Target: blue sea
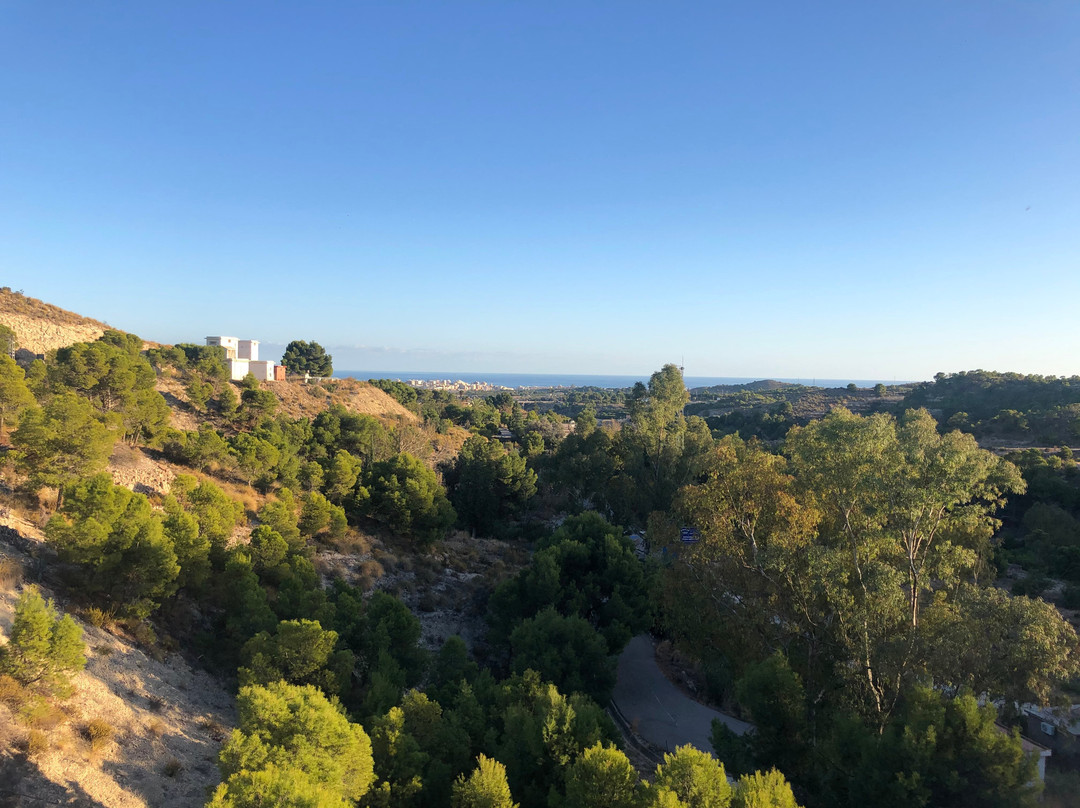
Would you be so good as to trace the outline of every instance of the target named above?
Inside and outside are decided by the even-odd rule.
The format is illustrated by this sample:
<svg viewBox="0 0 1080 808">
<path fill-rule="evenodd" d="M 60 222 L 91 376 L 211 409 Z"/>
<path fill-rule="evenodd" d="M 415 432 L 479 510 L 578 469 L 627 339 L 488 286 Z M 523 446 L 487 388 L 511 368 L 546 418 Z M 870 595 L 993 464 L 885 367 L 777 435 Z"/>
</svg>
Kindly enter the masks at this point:
<svg viewBox="0 0 1080 808">
<path fill-rule="evenodd" d="M 619 389 L 631 387 L 638 381 L 647 383 L 651 374 L 632 375 L 550 374 L 519 373 L 388 371 L 343 370 L 334 372 L 334 376 L 339 378 L 376 379 L 384 378 L 407 382 L 411 380 L 438 380 L 463 381 L 469 383 L 485 382 L 493 386 L 512 388 L 594 387 Z M 774 378 L 778 381 L 827 388 L 845 387 L 852 382 L 859 387 L 868 388 L 880 383 L 889 385 L 906 383 L 902 380 L 870 379 L 821 379 L 807 377 L 803 378 Z M 760 380 L 764 377 L 719 377 L 685 376 L 686 387 L 693 388 L 720 385 L 740 385 Z"/>
</svg>

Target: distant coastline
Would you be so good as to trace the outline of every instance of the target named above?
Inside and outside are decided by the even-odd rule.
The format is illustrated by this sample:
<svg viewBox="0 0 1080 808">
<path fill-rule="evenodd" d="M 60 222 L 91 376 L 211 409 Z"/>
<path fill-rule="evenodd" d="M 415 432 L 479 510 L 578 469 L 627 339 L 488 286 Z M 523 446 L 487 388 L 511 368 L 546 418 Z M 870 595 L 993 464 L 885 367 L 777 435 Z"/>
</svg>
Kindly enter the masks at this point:
<svg viewBox="0 0 1080 808">
<path fill-rule="evenodd" d="M 495 387 L 504 387 L 514 389 L 528 388 L 579 387 L 593 387 L 619 389 L 631 387 L 638 381 L 647 383 L 651 374 L 635 375 L 561 374 L 509 373 L 430 371 L 393 371 L 341 370 L 334 373 L 334 377 L 366 380 L 384 378 L 407 382 L 411 380 L 438 380 L 463 381 L 471 384 L 485 382 Z M 689 388 L 728 385 L 746 384 L 766 378 L 789 383 L 828 388 L 845 387 L 851 382 L 862 388 L 869 388 L 879 383 L 890 385 L 910 383 L 910 380 L 864 379 L 836 379 L 749 377 L 720 377 L 686 376 L 685 381 Z"/>
</svg>

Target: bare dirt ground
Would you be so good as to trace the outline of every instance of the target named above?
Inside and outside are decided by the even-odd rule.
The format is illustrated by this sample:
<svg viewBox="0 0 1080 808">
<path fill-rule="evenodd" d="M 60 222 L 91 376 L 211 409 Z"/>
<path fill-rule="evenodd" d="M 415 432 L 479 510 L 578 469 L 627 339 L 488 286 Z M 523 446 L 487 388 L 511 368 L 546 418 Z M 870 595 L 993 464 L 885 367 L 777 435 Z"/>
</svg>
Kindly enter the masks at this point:
<svg viewBox="0 0 1080 808">
<path fill-rule="evenodd" d="M 352 412 L 393 419 L 402 419 L 410 423 L 418 421 L 417 416 L 381 390 L 357 379 L 334 379 L 327 381 L 308 383 L 301 381 L 291 381 L 267 383 L 266 388 L 272 390 L 281 401 L 281 410 L 292 417 L 313 417 L 333 404 L 338 404 Z"/>
<path fill-rule="evenodd" d="M 150 656 L 126 638 L 81 622 L 89 660 L 85 670 L 74 677 L 75 695 L 59 704 L 60 711 L 53 721 L 37 728 L 47 739 L 47 748 L 28 757 L 24 749 L 30 729 L 7 705 L 0 705 L 0 805 L 72 805 L 111 808 L 178 808 L 202 805 L 219 778 L 215 758 L 234 721 L 232 696 L 211 675 L 191 668 L 179 654 Z M 6 529 L 0 536 L 0 553 L 19 560 L 32 576 L 35 563 L 23 548 L 36 550 L 37 538 L 30 534 L 14 542 Z M 20 586 L 0 591 L 0 627 L 6 640 Z M 95 750 L 86 738 L 86 725 L 97 718 L 112 726 L 112 738 Z M 0 523 L 21 530 L 28 526 L 7 516 Z M 54 593 L 43 587 L 42 593 L 49 598 Z"/>
<path fill-rule="evenodd" d="M 191 473 L 191 469 L 185 469 L 163 461 L 151 458 L 140 449 L 118 442 L 109 460 L 108 468 L 116 485 L 121 485 L 139 493 L 150 494 L 166 494 L 178 473 Z"/>
</svg>

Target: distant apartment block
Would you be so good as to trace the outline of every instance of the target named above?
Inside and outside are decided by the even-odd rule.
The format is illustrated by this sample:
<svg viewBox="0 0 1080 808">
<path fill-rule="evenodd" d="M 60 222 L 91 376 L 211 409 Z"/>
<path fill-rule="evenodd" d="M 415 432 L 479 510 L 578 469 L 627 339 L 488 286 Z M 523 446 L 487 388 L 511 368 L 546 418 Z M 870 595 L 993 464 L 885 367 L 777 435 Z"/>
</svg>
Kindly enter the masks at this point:
<svg viewBox="0 0 1080 808">
<path fill-rule="evenodd" d="M 249 372 L 260 381 L 274 381 L 284 378 L 284 372 L 278 372 L 274 362 L 270 360 L 259 360 L 258 355 L 258 340 L 244 340 L 226 336 L 206 336 L 206 345 L 224 347 L 226 355 L 225 364 L 232 380 L 237 381 L 242 380 Z"/>
</svg>

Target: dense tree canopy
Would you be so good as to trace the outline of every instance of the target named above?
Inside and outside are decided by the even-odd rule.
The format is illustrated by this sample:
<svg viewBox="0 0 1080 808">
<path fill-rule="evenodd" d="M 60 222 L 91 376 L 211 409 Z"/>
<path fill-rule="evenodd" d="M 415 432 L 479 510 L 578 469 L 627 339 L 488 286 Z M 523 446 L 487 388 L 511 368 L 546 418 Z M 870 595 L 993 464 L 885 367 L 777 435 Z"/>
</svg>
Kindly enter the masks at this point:
<svg viewBox="0 0 1080 808">
<path fill-rule="evenodd" d="M 56 546 L 62 559 L 79 565 L 85 570 L 83 585 L 87 591 L 103 596 L 107 603 L 137 616 L 146 616 L 175 590 L 179 567 L 171 541 L 165 536 L 160 517 L 153 512 L 146 497 L 114 484 L 110 476 L 102 473 L 65 487 L 63 505 L 46 525 L 46 536 Z"/>
<path fill-rule="evenodd" d="M 215 793 L 215 799 L 240 801 L 252 783 L 252 773 L 271 771 L 290 772 L 302 788 L 322 793 L 320 799 L 357 800 L 367 792 L 374 779 L 370 739 L 361 726 L 351 723 L 316 687 L 291 685 L 280 682 L 262 686 L 242 687 L 238 697 L 239 725 L 221 751 L 219 762 L 225 780 Z"/>
<path fill-rule="evenodd" d="M 308 374 L 318 377 L 329 377 L 333 375 L 332 358 L 319 343 L 300 340 L 294 340 L 288 344 L 284 353 L 281 364 L 285 366 L 290 374 Z"/>
<path fill-rule="evenodd" d="M 525 459 L 515 451 L 509 450 L 498 441 L 476 435 L 467 440 L 454 462 L 447 467 L 445 474 L 451 500 L 463 525 L 480 534 L 490 534 L 498 522 L 516 516 L 536 492 L 536 473 L 527 467 Z"/>
<path fill-rule="evenodd" d="M 18 429 L 13 433 L 12 442 L 18 452 L 16 460 L 18 468 L 28 475 L 30 486 L 35 490 L 43 486 L 59 488 L 80 478 L 89 476 L 103 469 L 116 441 L 115 420 L 104 418 L 85 400 L 72 393 L 62 393 L 54 396 L 41 408 L 31 407 L 23 412 Z"/>
<path fill-rule="evenodd" d="M 26 384 L 24 371 L 5 353 L 0 353 L 0 440 L 6 439 L 6 431 L 9 425 L 17 423 L 20 414 L 35 403 L 34 398 Z"/>
</svg>

